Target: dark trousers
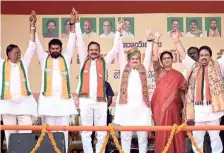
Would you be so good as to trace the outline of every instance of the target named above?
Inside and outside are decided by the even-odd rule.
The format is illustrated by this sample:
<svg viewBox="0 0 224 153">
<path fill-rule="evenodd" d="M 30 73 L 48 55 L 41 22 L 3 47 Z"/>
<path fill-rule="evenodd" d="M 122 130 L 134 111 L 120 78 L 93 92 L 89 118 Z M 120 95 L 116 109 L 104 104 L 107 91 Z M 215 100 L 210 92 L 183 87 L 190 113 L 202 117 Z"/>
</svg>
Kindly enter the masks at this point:
<svg viewBox="0 0 224 153">
<path fill-rule="evenodd" d="M 112 123 L 112 116 L 109 112 L 109 108 L 107 111 L 107 125 L 110 123 Z M 94 147 L 95 131 L 93 131 L 91 136 L 92 138 L 92 146 Z M 108 143 L 105 149 L 105 153 L 108 153 Z"/>
<path fill-rule="evenodd" d="M 206 153 L 212 153 L 211 148 L 211 144 L 209 136 L 209 135 L 206 131 L 206 134 L 204 138 L 204 145 L 205 147 L 203 152 Z M 194 153 L 192 148 L 192 144 L 189 138 L 187 137 L 185 141 L 186 142 L 185 149 L 186 149 L 185 153 Z"/>
</svg>

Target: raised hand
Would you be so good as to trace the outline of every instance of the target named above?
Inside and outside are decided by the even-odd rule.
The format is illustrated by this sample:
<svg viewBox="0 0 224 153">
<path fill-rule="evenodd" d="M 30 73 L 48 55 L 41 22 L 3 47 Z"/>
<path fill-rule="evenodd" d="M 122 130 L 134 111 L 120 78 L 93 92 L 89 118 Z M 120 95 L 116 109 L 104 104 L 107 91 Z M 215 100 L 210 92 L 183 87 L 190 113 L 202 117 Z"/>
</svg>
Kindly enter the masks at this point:
<svg viewBox="0 0 224 153">
<path fill-rule="evenodd" d="M 162 34 L 159 30 L 156 30 L 154 34 L 155 39 L 159 39 Z"/>
<path fill-rule="evenodd" d="M 172 35 L 173 40 L 179 40 L 179 36 L 178 32 L 173 32 Z"/>
<path fill-rule="evenodd" d="M 118 23 L 117 21 L 116 30 L 121 32 L 122 31 L 122 27 L 124 24 L 124 19 L 122 17 L 121 19 Z"/>
<path fill-rule="evenodd" d="M 31 27 L 34 27 L 36 23 L 37 19 L 36 17 L 36 13 L 33 9 L 31 12 L 30 19 L 29 17 Z"/>
<path fill-rule="evenodd" d="M 76 8 L 73 8 L 71 14 L 71 23 L 75 23 L 79 22 L 78 10 L 77 12 L 75 9 Z"/>
<path fill-rule="evenodd" d="M 146 30 L 146 34 L 147 40 L 152 40 L 153 38 L 153 33 L 152 28 L 151 30 L 150 28 Z"/>
</svg>

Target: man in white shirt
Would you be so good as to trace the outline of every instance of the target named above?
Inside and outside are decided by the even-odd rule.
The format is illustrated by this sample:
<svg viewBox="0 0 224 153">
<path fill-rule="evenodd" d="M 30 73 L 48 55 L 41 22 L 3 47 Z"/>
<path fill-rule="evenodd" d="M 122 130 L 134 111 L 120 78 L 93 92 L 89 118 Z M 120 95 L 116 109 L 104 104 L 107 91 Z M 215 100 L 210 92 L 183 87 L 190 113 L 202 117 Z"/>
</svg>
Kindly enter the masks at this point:
<svg viewBox="0 0 224 153">
<path fill-rule="evenodd" d="M 82 126 L 107 126 L 107 104 L 105 94 L 105 89 L 106 65 L 111 63 L 117 54 L 118 53 L 120 34 L 120 29 L 124 22 L 119 22 L 116 28 L 117 30 L 115 35 L 114 42 L 112 49 L 109 51 L 105 57 L 101 57 L 100 54 L 101 50 L 100 49 L 100 44 L 96 42 L 90 42 L 86 51 L 85 46 L 81 33 L 80 23 L 78 21 L 75 26 L 76 26 L 77 41 L 78 53 L 80 61 L 80 68 L 79 81 L 77 91 L 79 98 L 79 102 L 81 121 Z M 82 131 L 81 136 L 82 137 L 83 149 L 85 153 L 93 153 L 93 150 L 91 142 L 91 137 L 92 131 Z M 96 131 L 97 136 L 96 152 L 99 152 L 103 144 L 105 137 L 107 133 L 106 131 Z"/>
<path fill-rule="evenodd" d="M 37 116 L 37 104 L 34 98 L 30 89 L 29 81 L 28 76 L 28 70 L 31 60 L 36 48 L 35 39 L 35 25 L 36 21 L 35 12 L 33 11 L 30 17 L 31 36 L 28 47 L 23 57 L 21 59 L 21 50 L 17 45 L 11 44 L 6 48 L 6 53 L 7 57 L 4 61 L 1 57 L 1 52 L 0 55 L 0 76 L 1 80 L 0 82 L 1 98 L 0 102 L 1 108 L 0 112 L 2 116 L 4 125 L 32 125 L 32 116 Z M 6 142 L 8 147 L 10 133 L 31 133 L 32 130 L 21 131 L 11 130 L 5 130 Z"/>
<path fill-rule="evenodd" d="M 115 34 L 112 30 L 112 24 L 110 20 L 105 20 L 102 25 L 103 27 L 103 29 L 104 33 L 99 36 L 101 37 L 108 38 L 112 38 L 116 35 Z"/>
<path fill-rule="evenodd" d="M 199 48 L 199 59 L 197 63 L 189 57 L 186 53 L 180 41 L 177 36 L 173 37 L 175 42 L 176 48 L 180 55 L 182 59 L 183 64 L 189 69 L 191 69 L 191 73 L 188 80 L 189 87 L 185 97 L 186 121 L 195 121 L 195 126 L 220 125 L 220 119 L 224 114 L 224 90 L 220 87 L 223 87 L 223 83 L 222 78 L 224 75 L 224 57 L 222 56 L 217 62 L 212 60 L 212 50 L 207 46 L 203 46 Z M 219 135 L 220 131 L 219 130 L 215 131 L 207 131 L 209 134 L 211 142 L 212 153 L 221 153 L 223 149 L 222 143 Z M 204 134 L 205 136 L 206 131 L 193 131 L 193 135 L 196 142 L 201 150 L 203 150 Z M 195 147 L 193 147 L 194 152 L 197 153 Z"/>
<path fill-rule="evenodd" d="M 125 19 L 124 22 L 124 24 L 122 28 L 122 37 L 126 37 L 133 38 L 134 36 L 130 31 L 131 25 L 131 21 L 127 19 Z"/>
<path fill-rule="evenodd" d="M 191 22 L 190 20 L 189 28 L 190 26 L 190 31 L 187 32 L 186 36 L 189 37 L 203 37 L 203 35 L 202 31 L 198 29 L 198 22 L 196 20 L 192 20 Z"/>
<path fill-rule="evenodd" d="M 93 24 L 91 20 L 85 20 L 83 26 L 83 27 L 85 31 L 83 34 L 83 37 L 87 37 L 96 36 L 96 34 L 93 30 Z"/>
<path fill-rule="evenodd" d="M 71 14 L 70 29 L 70 33 L 66 50 L 62 51 L 62 42 L 58 39 L 52 39 L 48 45 L 49 53 L 46 52 L 41 44 L 39 39 L 36 34 L 37 54 L 41 65 L 42 73 L 42 78 L 41 91 L 39 99 L 38 107 L 39 115 L 43 117 L 45 122 L 51 125 L 63 125 L 68 126 L 69 124 L 70 115 L 74 115 L 78 113 L 71 93 L 70 84 L 70 65 L 74 52 L 76 40 L 75 30 L 74 26 L 76 19 L 75 10 L 73 9 Z M 65 136 L 65 141 L 66 153 L 68 148 L 68 131 L 63 131 Z"/>
</svg>

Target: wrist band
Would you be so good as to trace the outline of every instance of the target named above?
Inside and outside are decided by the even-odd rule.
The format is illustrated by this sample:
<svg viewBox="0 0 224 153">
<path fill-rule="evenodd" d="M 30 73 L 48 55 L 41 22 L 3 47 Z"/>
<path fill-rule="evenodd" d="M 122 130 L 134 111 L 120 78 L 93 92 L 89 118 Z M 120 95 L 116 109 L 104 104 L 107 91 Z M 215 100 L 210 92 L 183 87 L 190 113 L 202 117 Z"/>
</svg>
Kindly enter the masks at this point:
<svg viewBox="0 0 224 153">
<path fill-rule="evenodd" d="M 76 23 L 74 22 L 70 22 L 69 25 L 74 25 Z"/>
<path fill-rule="evenodd" d="M 153 39 L 149 39 L 151 40 L 147 40 L 147 42 L 153 42 L 155 40 Z"/>
<path fill-rule="evenodd" d="M 35 27 L 31 27 L 31 30 L 35 30 L 36 28 Z"/>
</svg>

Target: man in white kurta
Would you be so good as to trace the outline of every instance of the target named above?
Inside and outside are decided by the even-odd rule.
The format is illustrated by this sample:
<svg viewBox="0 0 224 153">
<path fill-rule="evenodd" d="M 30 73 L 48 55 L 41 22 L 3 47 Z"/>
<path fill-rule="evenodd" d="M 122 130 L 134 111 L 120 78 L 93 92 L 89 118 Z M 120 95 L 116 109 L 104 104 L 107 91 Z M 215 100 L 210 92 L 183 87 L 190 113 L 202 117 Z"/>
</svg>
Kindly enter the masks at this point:
<svg viewBox="0 0 224 153">
<path fill-rule="evenodd" d="M 1 80 L 0 82 L 1 98 L 0 102 L 1 108 L 0 112 L 2 116 L 4 125 L 17 125 L 32 125 L 32 117 L 37 117 L 37 104 L 31 92 L 29 83 L 28 74 L 28 70 L 31 60 L 36 48 L 35 39 L 35 24 L 36 20 L 31 22 L 31 40 L 29 41 L 29 45 L 23 57 L 20 59 L 21 52 L 18 46 L 10 44 L 6 49 L 7 59 L 3 60 L 1 57 L 1 50 L 0 53 L 0 76 Z M 9 137 L 11 133 L 31 133 L 31 130 L 20 131 L 10 130 L 5 130 L 5 132 L 7 147 L 9 144 Z M 7 82 L 7 69 L 4 68 L 8 61 L 10 68 L 9 76 L 9 80 Z M 6 88 L 10 88 L 9 90 L 10 98 L 6 98 Z M 13 61 L 12 56 L 16 56 L 14 57 L 17 58 L 17 61 Z M 26 87 L 25 91 L 22 91 L 24 83 Z M 25 92 L 28 94 L 21 94 Z M 4 78 L 4 81 L 1 79 Z"/>
<path fill-rule="evenodd" d="M 76 35 L 74 32 L 74 27 L 75 21 L 71 20 L 70 24 L 71 28 L 70 27 L 71 31 L 68 39 L 68 43 L 65 50 L 59 53 L 59 57 L 53 57 L 56 49 L 58 47 L 62 50 L 62 44 L 60 40 L 54 39 L 49 42 L 49 50 L 50 54 L 46 53 L 36 33 L 37 54 L 41 65 L 42 74 L 41 93 L 40 92 L 38 107 L 39 115 L 43 117 L 45 122 L 51 125 L 62 125 L 69 126 L 70 115 L 74 115 L 78 113 L 72 96 L 70 90 L 70 85 L 69 81 L 70 73 L 70 64 L 73 56 L 76 40 Z M 47 75 L 52 75 L 51 90 L 52 88 L 50 95 L 44 95 L 45 88 L 49 88 L 47 84 L 48 83 L 47 78 L 46 80 Z M 67 71 L 60 71 L 60 58 L 64 58 L 64 63 L 61 63 L 66 66 Z M 68 131 L 64 131 L 65 140 L 66 151 L 68 147 Z M 46 66 L 49 58 L 52 58 L 52 68 L 47 68 Z M 63 81 L 63 77 L 67 77 L 66 87 L 64 89 Z M 63 97 L 63 91 L 67 88 L 68 92 L 66 93 L 68 96 L 67 98 Z"/>
<path fill-rule="evenodd" d="M 203 99 L 202 104 L 196 104 L 196 98 L 193 99 L 194 105 L 194 118 L 195 126 L 220 125 L 220 118 L 224 115 L 224 111 L 222 110 L 215 112 L 213 110 L 214 101 L 211 101 L 212 104 L 208 104 L 208 102 L 206 98 L 206 81 L 204 81 L 203 95 Z M 186 67 L 192 71 L 193 68 L 192 76 L 191 74 L 189 77 L 190 77 L 189 81 L 192 77 L 196 77 L 193 74 L 196 68 L 197 63 L 193 60 L 186 54 L 182 45 L 179 39 L 178 38 L 175 42 L 177 50 L 180 54 L 182 58 L 182 61 L 185 66 Z M 221 153 L 223 149 L 222 143 L 219 135 L 220 131 L 218 130 L 216 131 L 208 131 L 210 137 L 211 143 L 212 153 Z M 206 131 L 193 131 L 193 135 L 196 142 L 201 150 L 203 150 L 204 134 L 205 136 Z M 221 71 L 222 79 L 224 76 L 224 56 L 222 56 L 218 61 Z M 199 62 L 203 62 L 205 56 L 200 55 L 200 51 L 204 51 L 208 47 L 199 48 Z M 195 86 L 195 90 L 194 97 L 197 97 L 197 86 L 198 82 L 196 80 Z M 193 149 L 195 153 L 197 152 L 194 146 L 193 145 Z M 191 116 L 191 114 L 187 114 L 187 116 Z"/>
<path fill-rule="evenodd" d="M 133 52 L 130 52 L 133 56 L 128 57 L 130 56 L 128 52 L 127 58 L 125 55 L 122 42 L 120 42 L 119 54 L 118 54 L 120 73 L 121 82 L 120 83 L 120 89 L 123 83 L 122 80 L 122 76 L 124 72 L 125 68 L 127 64 L 132 67 L 131 72 L 130 72 L 128 77 L 127 94 L 127 103 L 124 104 L 120 103 L 121 90 L 118 94 L 118 96 L 115 111 L 115 116 L 114 123 L 123 126 L 151 126 L 152 124 L 152 113 L 148 103 L 146 103 L 150 100 L 147 98 L 147 102 L 144 101 L 144 97 L 142 91 L 143 86 L 142 83 L 140 74 L 137 70 L 137 69 L 132 66 L 130 61 L 132 57 L 135 57 L 133 53 L 137 50 L 135 49 L 134 48 Z M 152 42 L 151 38 L 149 39 L 148 39 L 143 66 L 145 68 L 146 72 L 146 78 L 147 80 L 148 72 L 151 66 L 152 52 Z M 131 142 L 132 138 L 132 131 L 128 132 L 121 132 L 121 139 L 122 147 L 125 153 L 130 153 Z M 139 152 L 142 153 L 146 153 L 147 151 L 148 139 L 148 132 L 144 131 L 146 132 L 137 132 L 139 148 Z M 138 64 L 141 64 L 141 58 L 137 60 L 140 60 Z M 147 92 L 148 92 L 148 88 L 146 87 L 147 88 Z M 151 36 L 151 32 L 149 35 Z"/>
<path fill-rule="evenodd" d="M 85 49 L 85 44 L 84 44 L 81 32 L 80 23 L 76 23 L 75 28 L 76 26 L 77 41 L 78 53 L 80 61 L 80 70 L 79 81 L 77 90 L 77 94 L 79 94 L 79 102 L 81 121 L 82 126 L 106 126 L 107 124 L 107 102 L 104 100 L 98 101 L 98 77 L 105 79 L 105 76 L 101 76 L 103 75 L 101 74 L 98 76 L 97 67 L 97 61 L 99 57 L 102 61 L 102 59 L 100 56 L 100 47 L 98 43 L 96 42 L 92 42 L 88 45 L 88 49 Z M 105 62 L 105 66 L 113 61 L 114 58 L 117 54 L 119 45 L 120 33 L 121 32 L 116 31 L 113 47 L 112 48 L 103 59 Z M 83 149 L 85 153 L 93 153 L 93 150 L 91 142 L 91 136 L 92 132 L 90 131 L 82 131 L 81 136 L 82 137 Z M 99 152 L 103 144 L 105 136 L 106 136 L 106 131 L 97 131 L 97 136 L 96 152 Z M 89 85 L 88 83 L 89 88 L 88 95 L 85 97 L 80 96 L 80 88 L 84 83 L 85 81 L 89 81 Z M 86 68 L 84 71 L 85 74 L 80 73 L 85 65 L 87 59 L 90 63 L 89 72 Z M 86 74 L 89 73 L 89 80 L 83 80 L 83 83 L 81 75 L 82 76 Z M 123 25 L 118 25 L 117 28 L 121 27 Z M 97 47 L 94 49 L 89 49 L 93 47 Z M 105 90 L 105 88 L 103 89 L 101 90 Z"/>
</svg>

